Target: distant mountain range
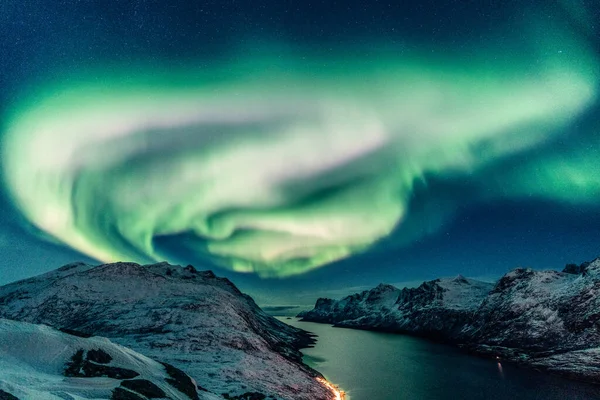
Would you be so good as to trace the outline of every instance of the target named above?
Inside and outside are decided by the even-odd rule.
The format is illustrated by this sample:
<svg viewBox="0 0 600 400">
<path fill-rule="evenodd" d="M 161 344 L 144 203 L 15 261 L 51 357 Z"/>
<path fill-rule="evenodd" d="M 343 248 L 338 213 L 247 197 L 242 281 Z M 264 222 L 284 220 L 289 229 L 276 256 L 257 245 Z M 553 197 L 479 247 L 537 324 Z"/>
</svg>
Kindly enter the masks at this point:
<svg viewBox="0 0 600 400">
<path fill-rule="evenodd" d="M 67 265 L 49 273 L 0 287 L 0 345 L 0 399 L 70 399 L 81 398 L 135 400 L 151 398 L 257 400 L 271 398 L 297 400 L 328 400 L 336 397 L 330 388 L 320 381 L 322 375 L 302 363 L 299 349 L 315 341 L 307 332 L 289 326 L 264 313 L 249 296 L 242 294 L 229 280 L 217 277 L 210 271 L 201 272 L 190 266 L 184 268 L 163 263 L 143 266 L 133 263 L 117 263 L 94 266 L 81 263 Z"/>
<path fill-rule="evenodd" d="M 319 298 L 314 309 L 298 314 L 306 321 L 329 323 L 341 327 L 412 334 L 458 345 L 467 350 L 554 372 L 585 381 L 600 382 L 600 259 L 578 265 L 568 264 L 563 271 L 535 271 L 531 269 L 518 268 L 506 274 L 495 284 L 465 278 L 461 276 L 451 279 L 438 279 L 424 283 L 416 288 L 399 289 L 393 286 L 382 284 L 373 289 L 337 300 Z"/>
</svg>

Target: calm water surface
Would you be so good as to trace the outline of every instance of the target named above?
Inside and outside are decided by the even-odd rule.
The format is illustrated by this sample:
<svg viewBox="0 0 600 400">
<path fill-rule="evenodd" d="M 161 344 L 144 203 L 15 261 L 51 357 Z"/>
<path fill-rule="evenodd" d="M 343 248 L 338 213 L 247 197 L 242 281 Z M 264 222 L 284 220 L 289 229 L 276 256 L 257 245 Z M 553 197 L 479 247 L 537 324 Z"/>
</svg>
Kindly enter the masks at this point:
<svg viewBox="0 0 600 400">
<path fill-rule="evenodd" d="M 324 324 L 309 323 L 281 317 L 282 321 L 319 335 L 315 348 L 303 349 L 305 362 L 321 372 L 331 381 L 347 392 L 352 400 L 521 400 L 563 400 L 600 399 L 600 387 L 566 380 L 562 378 L 491 360 L 467 355 L 455 348 L 407 336 L 337 328 Z"/>
</svg>

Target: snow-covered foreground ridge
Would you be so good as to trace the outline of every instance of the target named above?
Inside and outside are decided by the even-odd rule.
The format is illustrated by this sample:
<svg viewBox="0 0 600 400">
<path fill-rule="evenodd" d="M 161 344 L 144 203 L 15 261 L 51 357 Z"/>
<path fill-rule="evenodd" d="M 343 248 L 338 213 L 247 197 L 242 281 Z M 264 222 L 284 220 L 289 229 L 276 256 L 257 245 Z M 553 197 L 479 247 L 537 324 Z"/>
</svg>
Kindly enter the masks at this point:
<svg viewBox="0 0 600 400">
<path fill-rule="evenodd" d="M 96 399 L 119 399 L 128 394 L 133 399 L 138 395 L 151 395 L 178 400 L 198 399 L 197 388 L 192 379 L 181 371 L 173 373 L 174 367 L 162 364 L 124 347 L 115 344 L 105 338 L 97 337 L 85 338 L 62 332 L 44 325 L 36 325 L 22 322 L 0 319 L 0 398 L 37 399 L 91 398 Z"/>
<path fill-rule="evenodd" d="M 197 271 L 191 265 L 184 268 L 163 263 L 143 266 L 133 263 L 117 263 L 94 266 L 81 263 L 67 265 L 49 273 L 0 287 L 0 318 L 45 325 L 80 335 L 101 336 L 110 339 L 90 338 L 120 349 L 127 354 L 136 354 L 151 363 L 159 362 L 171 365 L 188 375 L 197 383 L 199 399 L 261 399 L 266 398 L 304 400 L 334 399 L 335 395 L 327 386 L 319 382 L 320 374 L 302 363 L 299 349 L 313 341 L 308 333 L 289 326 L 264 313 L 249 296 L 242 294 L 228 279 L 216 277 L 211 271 Z M 28 328 L 46 333 L 63 341 L 65 333 L 38 326 Z M 87 348 L 78 336 L 68 335 L 83 351 L 84 362 Z M 56 390 L 61 390 L 63 383 L 83 378 L 66 377 L 54 374 L 61 383 Z M 110 397 L 82 395 L 77 392 L 73 398 L 107 399 Z M 108 377 L 98 377 L 94 382 L 115 379 Z M 111 381 L 104 386 L 120 386 L 119 382 Z M 73 348 L 62 355 L 71 357 Z M 32 335 L 31 343 L 39 343 Z M 54 372 L 61 370 L 56 363 Z"/>
<path fill-rule="evenodd" d="M 476 353 L 490 355 L 583 380 L 600 383 L 600 259 L 578 265 L 569 265 L 561 272 L 549 270 L 541 271 L 519 268 L 507 273 L 495 284 L 469 279 L 459 276 L 453 279 L 438 279 L 423 283 L 420 287 L 399 289 L 393 286 L 383 284 L 373 289 L 335 300 L 319 298 L 313 310 L 303 312 L 299 316 L 308 321 L 328 323 L 343 327 L 414 334 L 453 343 Z"/>
</svg>

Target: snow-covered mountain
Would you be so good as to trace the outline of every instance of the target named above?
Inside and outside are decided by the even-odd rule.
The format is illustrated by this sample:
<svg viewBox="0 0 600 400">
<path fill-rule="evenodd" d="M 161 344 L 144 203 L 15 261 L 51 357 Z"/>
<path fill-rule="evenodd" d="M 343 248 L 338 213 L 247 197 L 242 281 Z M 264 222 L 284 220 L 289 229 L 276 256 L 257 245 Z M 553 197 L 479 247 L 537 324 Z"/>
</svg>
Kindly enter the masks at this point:
<svg viewBox="0 0 600 400">
<path fill-rule="evenodd" d="M 22 322 L 0 319 L 0 399 L 38 399 L 42 400 L 83 399 L 123 399 L 142 400 L 148 398 L 167 398 L 175 400 L 198 399 L 198 390 L 192 379 L 180 370 L 168 364 L 162 364 L 122 346 L 113 343 L 106 338 L 96 337 L 85 338 L 62 332 L 44 325 L 36 325 Z M 219 399 L 214 395 L 206 394 L 203 399 Z"/>
<path fill-rule="evenodd" d="M 424 283 L 417 288 L 401 290 L 389 285 L 380 285 L 374 289 L 346 297 L 340 300 L 319 299 L 313 310 L 303 312 L 299 316 L 308 321 L 330 323 L 344 327 L 409 333 L 454 343 L 476 353 L 497 356 L 516 362 L 590 381 L 600 381 L 600 259 L 577 266 L 569 265 L 562 271 L 537 271 L 521 268 L 511 271 L 494 284 L 459 277 L 452 279 L 439 279 Z"/>
<path fill-rule="evenodd" d="M 314 309 L 300 313 L 299 316 L 309 321 L 332 323 L 338 326 L 363 329 L 370 329 L 409 333 L 445 339 L 455 338 L 459 335 L 463 327 L 492 288 L 494 284 L 464 278 L 460 275 L 452 279 L 438 279 L 424 283 L 416 288 L 405 288 L 401 290 L 391 285 L 381 284 L 373 289 L 349 296 L 337 301 L 329 299 L 318 299 Z"/>
<path fill-rule="evenodd" d="M 133 263 L 117 263 L 94 266 L 81 263 L 67 265 L 49 273 L 0 287 L 0 317 L 20 321 L 51 326 L 55 328 L 104 337 L 153 359 L 173 365 L 191 376 L 205 392 L 200 390 L 200 396 L 216 393 L 222 398 L 242 399 L 269 396 L 282 399 L 313 400 L 334 398 L 334 393 L 316 379 L 320 375 L 302 363 L 299 348 L 312 342 L 309 333 L 289 326 L 264 313 L 249 296 L 242 294 L 228 279 L 216 277 L 211 271 L 200 272 L 189 266 L 184 268 L 163 263 L 143 266 Z"/>
<path fill-rule="evenodd" d="M 536 271 L 529 269 L 515 269 L 501 278 L 479 307 L 471 323 L 464 331 L 467 347 L 480 353 L 492 353 L 542 369 L 547 369 L 577 378 L 596 382 L 600 382 L 600 258 L 576 267 L 568 266 L 562 272 L 554 271 Z"/>
</svg>

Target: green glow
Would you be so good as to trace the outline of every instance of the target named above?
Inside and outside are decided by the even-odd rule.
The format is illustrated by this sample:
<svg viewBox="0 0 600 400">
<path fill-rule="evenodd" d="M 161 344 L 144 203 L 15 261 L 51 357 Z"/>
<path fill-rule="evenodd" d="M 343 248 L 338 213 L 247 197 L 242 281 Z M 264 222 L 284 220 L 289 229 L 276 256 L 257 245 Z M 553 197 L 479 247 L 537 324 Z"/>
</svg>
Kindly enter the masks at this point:
<svg viewBox="0 0 600 400">
<path fill-rule="evenodd" d="M 264 277 L 282 277 L 301 273 L 360 252 L 386 237 L 406 219 L 414 184 L 430 175 L 471 177 L 497 161 L 558 139 L 569 125 L 596 100 L 597 60 L 577 41 L 566 36 L 559 39 L 568 52 L 563 58 L 547 47 L 517 61 L 502 54 L 495 64 L 485 55 L 473 58 L 380 54 L 366 61 L 340 57 L 281 60 L 270 55 L 197 74 L 193 69 L 157 74 L 141 70 L 139 78 L 107 76 L 62 87 L 58 85 L 41 92 L 15 113 L 3 146 L 7 184 L 16 204 L 33 224 L 69 245 L 102 261 L 131 260 L 140 261 L 168 259 L 169 254 L 156 245 L 155 237 L 187 234 L 186 250 L 236 271 L 256 273 Z M 598 192 L 598 182 L 591 166 L 548 164 L 543 180 L 525 167 L 502 178 L 506 196 L 526 196 L 525 188 L 560 200 L 573 185 Z"/>
</svg>

